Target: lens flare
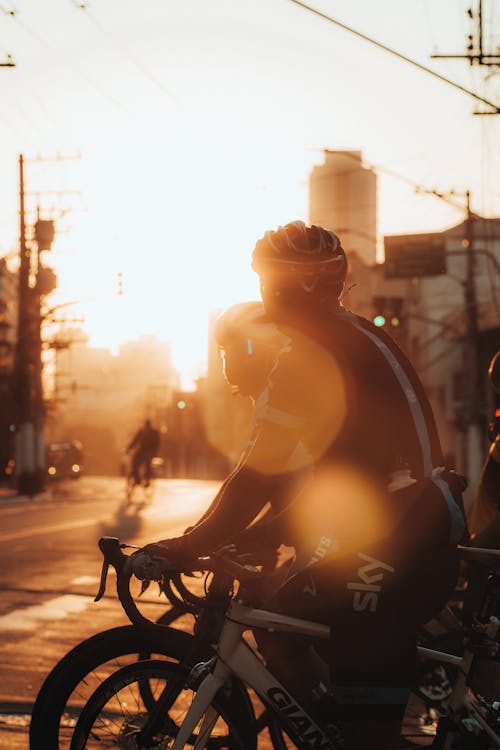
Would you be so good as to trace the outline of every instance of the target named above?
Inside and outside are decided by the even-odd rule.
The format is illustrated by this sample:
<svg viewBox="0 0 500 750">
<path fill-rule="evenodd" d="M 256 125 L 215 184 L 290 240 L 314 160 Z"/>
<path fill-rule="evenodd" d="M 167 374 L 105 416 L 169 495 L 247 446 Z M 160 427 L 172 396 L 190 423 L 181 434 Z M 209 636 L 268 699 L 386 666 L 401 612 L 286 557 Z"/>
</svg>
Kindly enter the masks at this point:
<svg viewBox="0 0 500 750">
<path fill-rule="evenodd" d="M 336 540 L 338 552 L 344 554 L 380 540 L 391 530 L 391 519 L 387 510 L 386 491 L 373 480 L 363 475 L 353 467 L 338 465 L 321 471 L 313 480 L 304 487 L 292 508 L 294 530 L 297 539 L 305 543 L 322 536 L 328 536 Z"/>
</svg>

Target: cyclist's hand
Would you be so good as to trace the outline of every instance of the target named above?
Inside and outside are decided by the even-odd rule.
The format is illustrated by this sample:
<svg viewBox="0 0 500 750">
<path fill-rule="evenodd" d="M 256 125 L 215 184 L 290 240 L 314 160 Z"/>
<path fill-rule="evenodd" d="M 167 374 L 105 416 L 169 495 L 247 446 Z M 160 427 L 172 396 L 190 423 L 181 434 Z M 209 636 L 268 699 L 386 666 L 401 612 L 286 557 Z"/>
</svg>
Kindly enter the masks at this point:
<svg viewBox="0 0 500 750">
<path fill-rule="evenodd" d="M 160 541 L 155 543 L 151 543 L 142 548 L 140 551 L 151 557 L 162 558 L 170 564 L 172 570 L 190 570 L 190 557 L 187 553 L 184 537 L 179 537 Z"/>
<path fill-rule="evenodd" d="M 169 569 L 169 562 L 163 557 L 154 556 L 141 550 L 139 550 L 130 557 L 132 573 L 140 580 L 148 581 L 155 580 L 161 580 L 164 572 Z"/>
</svg>

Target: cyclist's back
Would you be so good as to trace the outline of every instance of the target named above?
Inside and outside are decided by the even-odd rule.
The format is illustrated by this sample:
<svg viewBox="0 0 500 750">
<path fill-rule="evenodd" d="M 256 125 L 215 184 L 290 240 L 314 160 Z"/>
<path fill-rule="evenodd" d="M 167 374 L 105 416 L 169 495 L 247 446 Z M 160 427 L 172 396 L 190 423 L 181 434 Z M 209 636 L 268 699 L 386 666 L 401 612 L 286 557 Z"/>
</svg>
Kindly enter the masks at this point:
<svg viewBox="0 0 500 750">
<path fill-rule="evenodd" d="M 266 234 L 254 249 L 254 268 L 259 274 L 266 313 L 281 328 L 292 327 L 327 349 L 340 372 L 346 407 L 345 417 L 322 456 L 315 458 L 315 475 L 304 489 L 301 500 L 307 511 L 299 514 L 299 530 L 303 533 L 311 517 L 318 530 L 316 544 L 299 557 L 296 575 L 279 592 L 278 601 L 285 612 L 332 623 L 332 638 L 328 659 L 332 670 L 333 690 L 349 748 L 357 746 L 364 731 L 374 747 L 396 747 L 398 729 L 413 676 L 417 628 L 441 607 L 456 578 L 458 567 L 455 546 L 465 535 L 465 524 L 460 505 L 463 482 L 452 472 L 444 470 L 440 442 L 429 402 L 414 369 L 392 340 L 366 320 L 345 310 L 337 301 L 345 278 L 346 262 L 338 238 L 326 230 L 296 222 Z M 269 402 L 271 410 L 279 407 L 279 366 L 270 376 Z M 371 719 L 387 723 L 378 742 L 372 733 Z M 283 364 L 282 383 L 290 395 L 292 377 Z M 288 396 L 288 412 L 294 413 L 294 400 Z M 306 401 L 297 389 L 296 402 Z"/>
<path fill-rule="evenodd" d="M 151 422 L 148 418 L 134 435 L 128 446 L 128 450 L 134 450 L 142 454 L 154 456 L 158 450 L 159 438 L 159 432 L 152 426 Z"/>
</svg>

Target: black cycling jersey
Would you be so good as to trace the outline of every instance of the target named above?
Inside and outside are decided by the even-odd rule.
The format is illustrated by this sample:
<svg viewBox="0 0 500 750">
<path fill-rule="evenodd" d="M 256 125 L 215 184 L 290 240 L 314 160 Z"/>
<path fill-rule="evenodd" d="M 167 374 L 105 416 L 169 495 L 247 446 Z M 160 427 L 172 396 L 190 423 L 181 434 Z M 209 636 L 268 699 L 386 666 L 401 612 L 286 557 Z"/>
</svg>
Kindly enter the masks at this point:
<svg viewBox="0 0 500 750">
<path fill-rule="evenodd" d="M 329 537 L 329 552 L 343 551 L 387 537 L 398 527 L 403 534 L 401 518 L 416 503 L 409 516 L 413 525 L 419 516 L 429 529 L 430 538 L 443 544 L 456 543 L 464 532 L 464 518 L 448 485 L 436 469 L 442 466 L 442 453 L 430 403 L 414 369 L 392 339 L 365 320 L 340 307 L 332 310 L 329 316 L 302 318 L 298 328 L 279 322 L 284 335 L 266 386 L 256 401 L 253 434 L 238 466 L 222 487 L 210 511 L 185 539 L 192 551 L 205 552 L 225 542 L 250 524 L 269 500 L 273 508 L 274 520 L 253 530 L 257 540 L 289 544 L 313 552 L 320 538 Z M 373 520 L 370 528 L 360 529 L 366 519 Z M 372 492 L 374 497 L 365 502 L 364 494 Z M 341 499 L 349 506 L 343 513 Z"/>
</svg>

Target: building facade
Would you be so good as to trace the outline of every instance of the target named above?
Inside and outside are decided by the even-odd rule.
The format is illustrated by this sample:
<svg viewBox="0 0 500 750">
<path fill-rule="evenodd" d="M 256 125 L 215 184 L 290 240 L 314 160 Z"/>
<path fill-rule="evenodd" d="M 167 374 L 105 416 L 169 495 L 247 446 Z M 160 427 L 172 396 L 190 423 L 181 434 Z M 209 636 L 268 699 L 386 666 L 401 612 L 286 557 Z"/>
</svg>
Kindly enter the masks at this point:
<svg viewBox="0 0 500 750">
<path fill-rule="evenodd" d="M 325 227 L 339 234 L 346 252 L 354 252 L 368 265 L 372 265 L 376 262 L 377 240 L 377 176 L 372 170 L 363 166 L 361 151 L 346 151 L 324 150 L 324 164 L 314 166 L 309 176 L 309 223 Z"/>
<path fill-rule="evenodd" d="M 75 344 L 62 349 L 57 355 L 57 368 L 54 374 L 56 386 L 50 417 L 47 421 L 48 442 L 77 440 L 83 443 L 85 470 L 97 474 L 115 474 L 124 469 L 124 451 L 130 440 L 145 418 L 150 418 L 163 436 L 168 431 L 167 416 L 173 390 L 177 387 L 178 377 L 172 366 L 170 346 L 152 336 L 143 336 L 137 340 L 124 343 L 116 355 L 106 349 L 89 347 L 86 343 Z"/>
<path fill-rule="evenodd" d="M 487 426 L 495 404 L 495 396 L 486 377 L 490 360 L 500 348 L 500 220 L 474 217 L 441 233 L 446 267 L 443 273 L 423 276 L 412 279 L 413 295 L 408 295 L 407 314 L 412 358 L 425 384 L 438 419 L 442 439 L 456 465 L 469 479 L 468 503 L 471 503 L 488 446 Z"/>
</svg>

